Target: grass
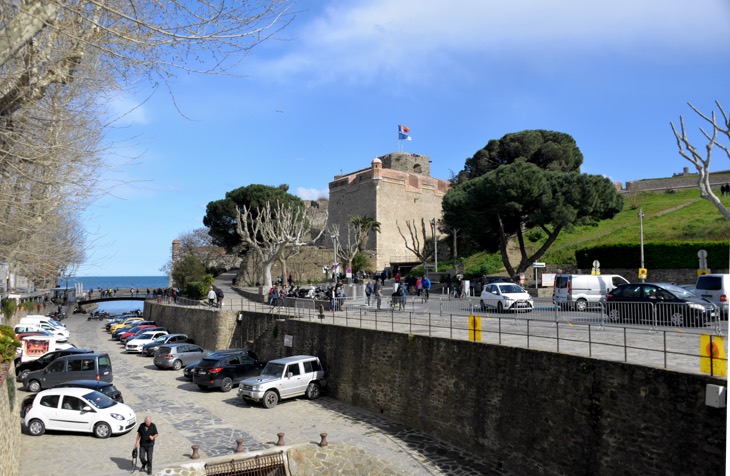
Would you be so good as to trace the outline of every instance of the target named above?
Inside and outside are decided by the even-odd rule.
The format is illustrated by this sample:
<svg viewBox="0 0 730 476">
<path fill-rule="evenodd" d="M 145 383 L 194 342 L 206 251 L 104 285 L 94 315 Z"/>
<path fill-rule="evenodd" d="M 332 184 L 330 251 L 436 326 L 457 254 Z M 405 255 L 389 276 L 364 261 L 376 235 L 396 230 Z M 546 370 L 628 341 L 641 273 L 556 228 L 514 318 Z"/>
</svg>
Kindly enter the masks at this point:
<svg viewBox="0 0 730 476">
<path fill-rule="evenodd" d="M 686 189 L 674 192 L 645 192 L 625 195 L 624 209 L 612 219 L 603 221 L 595 226 L 577 226 L 570 230 L 563 230 L 547 252 L 538 260 L 556 264 L 575 264 L 575 251 L 580 248 L 590 247 L 599 244 L 626 243 L 640 243 L 640 221 L 638 217 L 639 208 L 644 212 L 643 229 L 644 243 L 675 241 L 728 241 L 730 237 L 730 220 L 726 220 L 715 207 L 706 200 L 700 199 L 698 189 Z M 530 256 L 544 241 L 544 237 L 534 243 L 526 241 Z M 725 207 L 730 207 L 730 197 L 720 197 Z M 482 252 L 478 259 L 483 260 Z M 472 262 L 470 257 L 466 263 Z"/>
</svg>

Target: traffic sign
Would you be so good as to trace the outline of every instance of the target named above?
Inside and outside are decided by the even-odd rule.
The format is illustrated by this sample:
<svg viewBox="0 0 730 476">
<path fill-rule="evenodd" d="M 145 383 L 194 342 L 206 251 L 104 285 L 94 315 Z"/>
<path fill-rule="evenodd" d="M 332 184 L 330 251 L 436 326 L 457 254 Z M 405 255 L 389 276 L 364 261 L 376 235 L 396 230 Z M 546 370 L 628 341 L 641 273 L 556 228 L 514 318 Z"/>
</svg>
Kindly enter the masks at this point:
<svg viewBox="0 0 730 476">
<path fill-rule="evenodd" d="M 534 267 L 532 268 L 542 268 L 546 267 L 546 263 L 544 262 L 533 262 L 532 266 Z"/>
<path fill-rule="evenodd" d="M 638 279 L 644 280 L 647 279 L 648 271 L 646 268 L 639 268 L 638 273 Z"/>
</svg>

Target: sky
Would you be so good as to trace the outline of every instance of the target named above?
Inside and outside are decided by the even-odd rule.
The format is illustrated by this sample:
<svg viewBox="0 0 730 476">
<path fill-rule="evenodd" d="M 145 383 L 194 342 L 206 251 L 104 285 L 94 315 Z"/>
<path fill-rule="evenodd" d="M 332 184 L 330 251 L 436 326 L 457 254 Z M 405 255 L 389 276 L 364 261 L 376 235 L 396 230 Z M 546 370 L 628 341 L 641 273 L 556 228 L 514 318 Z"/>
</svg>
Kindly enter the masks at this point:
<svg viewBox="0 0 730 476">
<path fill-rule="evenodd" d="M 207 203 L 224 198 L 226 192 L 250 184 L 289 185 L 289 191 L 305 199 L 326 198 L 333 176 L 369 167 L 373 158 L 401 149 L 431 157 L 431 176 L 446 179 L 463 168 L 465 160 L 493 139 L 527 129 L 555 130 L 572 135 L 584 157 L 581 172 L 606 176 L 617 182 L 669 176 L 692 164 L 680 157 L 670 124 L 683 116 L 690 137 L 702 152 L 706 143 L 698 130 L 706 124 L 688 107 L 689 102 L 708 115 L 718 111 L 716 100 L 730 113 L 730 3 L 726 0 L 620 0 L 589 2 L 582 0 L 449 0 L 302 0 L 293 7 L 294 20 L 274 38 L 255 47 L 230 76 L 183 74 L 170 82 L 171 91 L 161 88 L 113 98 L 109 106 L 126 114 L 106 136 L 115 153 L 106 159 L 114 165 L 103 178 L 117 186 L 91 206 L 84 217 L 89 249 L 86 263 L 75 273 L 80 276 L 142 276 L 162 274 L 160 269 L 170 259 L 171 241 L 201 226 Z M 716 149 L 710 171 L 730 170 L 730 160 Z M 397 141 L 397 125 L 408 126 L 412 141 Z"/>
</svg>

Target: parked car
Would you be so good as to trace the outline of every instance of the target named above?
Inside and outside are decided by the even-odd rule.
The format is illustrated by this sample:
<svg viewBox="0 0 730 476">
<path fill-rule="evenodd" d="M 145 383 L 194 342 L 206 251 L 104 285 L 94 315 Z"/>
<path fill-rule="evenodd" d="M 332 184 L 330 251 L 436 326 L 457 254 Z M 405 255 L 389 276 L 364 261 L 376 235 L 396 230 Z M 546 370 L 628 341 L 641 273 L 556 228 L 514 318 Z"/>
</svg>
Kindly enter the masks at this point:
<svg viewBox="0 0 730 476">
<path fill-rule="evenodd" d="M 298 396 L 305 395 L 310 399 L 317 399 L 327 384 L 324 368 L 317 357 L 305 355 L 299 355 L 275 360 L 268 362 L 259 376 L 243 380 L 239 386 L 238 395 L 245 401 L 261 402 L 265 408 L 272 408 L 281 400 Z"/>
<path fill-rule="evenodd" d="M 128 337 L 133 334 L 137 332 L 141 329 L 151 329 L 157 326 L 155 322 L 149 321 L 138 321 L 133 324 L 129 327 L 122 327 L 118 329 L 112 333 L 112 339 L 121 341 L 122 337 Z"/>
<path fill-rule="evenodd" d="M 85 388 L 97 391 L 120 403 L 124 403 L 121 391 L 111 382 L 91 380 L 74 380 L 53 386 L 52 388 L 57 388 L 74 387 Z"/>
<path fill-rule="evenodd" d="M 155 352 L 161 345 L 165 344 L 188 343 L 193 344 L 194 340 L 190 338 L 185 334 L 167 334 L 159 337 L 153 341 L 149 343 L 144 345 L 141 352 L 147 356 L 154 356 Z"/>
<path fill-rule="evenodd" d="M 57 350 L 49 352 L 34 360 L 25 362 L 17 362 L 15 368 L 16 376 L 18 381 L 23 381 L 30 372 L 42 369 L 58 358 L 68 355 L 83 354 L 93 353 L 93 350 L 80 349 L 70 348 L 72 349 Z"/>
<path fill-rule="evenodd" d="M 64 328 L 63 329 L 54 327 L 46 324 L 21 323 L 14 326 L 14 331 L 16 335 L 31 332 L 35 332 L 46 331 L 55 337 L 58 342 L 67 342 L 69 335 L 69 331 Z"/>
<path fill-rule="evenodd" d="M 722 319 L 728 319 L 730 304 L 730 274 L 708 274 L 699 276 L 696 283 L 696 289 L 695 294 L 715 304 L 720 309 L 720 315 Z"/>
<path fill-rule="evenodd" d="M 128 317 L 116 323 L 112 323 L 108 328 L 110 332 L 114 333 L 118 328 L 125 326 L 131 326 L 133 322 L 143 321 L 143 317 L 138 317 Z"/>
<path fill-rule="evenodd" d="M 238 349 L 225 354 L 215 354 L 204 358 L 192 371 L 192 381 L 202 389 L 218 388 L 223 392 L 228 392 L 243 379 L 253 376 L 259 375 L 264 364 L 260 362 L 253 351 L 246 349 Z"/>
<path fill-rule="evenodd" d="M 553 295 L 553 300 L 555 304 L 566 310 L 573 310 L 581 312 L 586 310 L 591 306 L 597 306 L 604 303 L 606 294 L 618 286 L 629 283 L 626 279 L 619 275 L 606 274 L 602 275 L 570 274 L 556 274 L 554 282 Z"/>
<path fill-rule="evenodd" d="M 186 365 L 199 360 L 211 353 L 211 352 L 195 344 L 167 344 L 159 347 L 154 356 L 153 364 L 160 369 L 168 369 L 179 370 Z"/>
<path fill-rule="evenodd" d="M 497 312 L 512 311 L 529 312 L 533 310 L 534 306 L 533 300 L 529 293 L 523 288 L 516 284 L 504 282 L 495 282 L 487 284 L 485 288 L 486 292 L 481 293 L 480 298 L 483 308 L 490 309 L 496 309 Z"/>
<path fill-rule="evenodd" d="M 147 331 L 140 334 L 136 335 L 132 338 L 128 339 L 125 344 L 125 348 L 128 353 L 135 353 L 142 352 L 144 345 L 148 344 L 154 341 L 159 337 L 167 335 L 169 333 L 165 330 L 157 330 L 153 331 Z"/>
<path fill-rule="evenodd" d="M 92 353 L 86 354 L 70 355 L 58 358 L 42 369 L 28 373 L 23 382 L 24 387 L 33 393 L 67 381 L 87 379 L 96 380 L 113 381 L 113 375 L 111 361 L 107 353 Z"/>
<path fill-rule="evenodd" d="M 47 430 L 55 430 L 92 433 L 99 438 L 106 438 L 111 435 L 127 433 L 136 426 L 136 416 L 134 411 L 127 405 L 120 403 L 97 391 L 81 388 L 51 388 L 37 394 L 29 408 L 25 408 L 24 422 L 30 434 L 34 436 L 40 436 Z"/>
<path fill-rule="evenodd" d="M 163 327 L 151 326 L 139 326 L 138 328 L 134 329 L 132 334 L 128 333 L 123 334 L 120 338 L 120 343 L 125 344 L 131 340 L 137 338 L 143 334 L 158 331 L 167 332 L 167 329 Z"/>
<path fill-rule="evenodd" d="M 714 305 L 679 286 L 667 283 L 634 283 L 616 287 L 606 295 L 606 311 L 609 320 L 615 322 L 626 322 L 640 324 L 653 324 L 655 316 L 657 325 L 670 325 L 681 326 L 688 325 L 699 327 L 716 320 L 718 316 Z"/>
</svg>

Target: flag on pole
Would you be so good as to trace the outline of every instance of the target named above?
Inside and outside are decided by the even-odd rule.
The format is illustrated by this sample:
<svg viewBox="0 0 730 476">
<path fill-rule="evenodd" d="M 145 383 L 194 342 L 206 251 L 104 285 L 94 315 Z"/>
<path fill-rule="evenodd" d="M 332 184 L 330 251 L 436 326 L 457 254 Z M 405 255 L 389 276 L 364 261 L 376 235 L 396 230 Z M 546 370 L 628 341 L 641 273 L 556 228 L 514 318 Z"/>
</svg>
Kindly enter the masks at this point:
<svg viewBox="0 0 730 476">
<path fill-rule="evenodd" d="M 407 134 L 410 132 L 410 129 L 406 126 L 398 124 L 398 140 L 406 140 L 410 141 L 411 139 L 410 135 Z"/>
</svg>

